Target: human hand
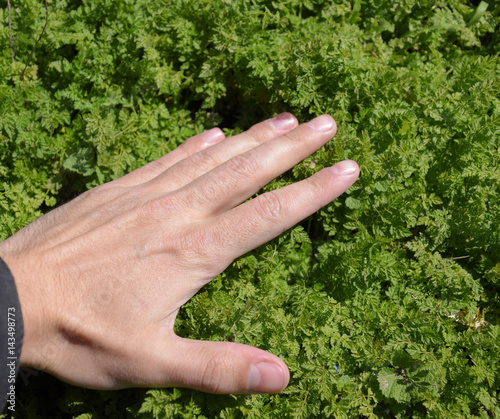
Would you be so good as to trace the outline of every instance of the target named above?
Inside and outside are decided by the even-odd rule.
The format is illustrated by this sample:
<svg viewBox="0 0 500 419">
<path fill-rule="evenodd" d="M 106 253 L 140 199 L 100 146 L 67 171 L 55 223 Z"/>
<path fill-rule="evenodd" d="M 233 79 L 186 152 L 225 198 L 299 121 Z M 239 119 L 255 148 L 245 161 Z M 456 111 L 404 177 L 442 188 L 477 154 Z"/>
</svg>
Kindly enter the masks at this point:
<svg viewBox="0 0 500 419">
<path fill-rule="evenodd" d="M 25 336 L 21 359 L 22 364 L 44 370 L 71 384 L 98 389 L 115 389 L 133 386 L 187 387 L 215 393 L 279 392 L 287 386 L 290 374 L 284 362 L 272 354 L 250 346 L 227 342 L 206 342 L 178 337 L 172 330 L 179 308 L 238 257 L 275 237 L 333 200 L 353 184 L 359 175 L 359 168 L 354 161 L 345 161 L 319 171 L 308 179 L 244 202 L 266 184 L 324 145 L 336 132 L 335 122 L 326 114 L 299 126 L 292 114 L 283 114 L 254 126 L 248 131 L 224 140 L 222 131 L 214 129 L 189 139 L 171 153 L 121 178 L 87 191 L 69 203 L 50 212 L 0 244 L 0 253 L 15 277 L 24 318 Z"/>
</svg>

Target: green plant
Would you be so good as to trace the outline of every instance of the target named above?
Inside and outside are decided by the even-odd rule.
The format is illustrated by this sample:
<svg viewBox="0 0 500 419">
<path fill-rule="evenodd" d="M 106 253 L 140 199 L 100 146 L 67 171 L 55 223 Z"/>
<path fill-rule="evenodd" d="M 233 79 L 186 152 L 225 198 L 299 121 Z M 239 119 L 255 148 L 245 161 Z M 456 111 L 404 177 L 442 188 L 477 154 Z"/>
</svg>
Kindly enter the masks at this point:
<svg viewBox="0 0 500 419">
<path fill-rule="evenodd" d="M 21 73 L 45 23 L 45 4 L 35 0 L 12 1 L 11 31 L 6 7 L 0 10 L 0 237 L 4 239 L 45 212 L 93 186 L 118 177 L 171 150 L 188 136 L 219 124 L 230 135 L 280 111 L 292 111 L 302 122 L 322 112 L 334 115 L 340 129 L 334 141 L 264 188 L 270 190 L 305 178 L 321 168 L 347 157 L 358 161 L 362 177 L 347 194 L 272 242 L 242 257 L 185 306 L 176 325 L 178 334 L 198 339 L 229 340 L 255 345 L 283 357 L 293 374 L 289 388 L 279 395 L 215 396 L 184 389 L 101 392 L 73 388 L 33 370 L 21 373 L 18 417 L 181 417 L 185 418 L 290 417 L 499 417 L 500 413 L 500 257 L 500 161 L 499 4 L 458 0 L 441 1 L 253 0 L 222 1 L 158 0 L 48 1 L 49 24 L 21 81 Z M 10 34 L 15 60 L 11 60 Z"/>
</svg>

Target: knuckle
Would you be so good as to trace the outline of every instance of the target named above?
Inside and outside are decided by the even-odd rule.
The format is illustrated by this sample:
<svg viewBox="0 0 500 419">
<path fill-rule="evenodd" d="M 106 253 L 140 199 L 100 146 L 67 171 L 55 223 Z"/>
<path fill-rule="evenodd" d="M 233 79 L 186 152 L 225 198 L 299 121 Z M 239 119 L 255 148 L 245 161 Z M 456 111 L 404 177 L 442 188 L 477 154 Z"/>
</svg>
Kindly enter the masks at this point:
<svg viewBox="0 0 500 419">
<path fill-rule="evenodd" d="M 92 200 L 92 201 L 101 198 L 105 190 L 105 185 L 100 185 L 86 191 L 77 198 L 81 199 Z"/>
<path fill-rule="evenodd" d="M 164 196 L 150 200 L 138 206 L 138 217 L 142 219 L 155 218 L 167 216 L 180 212 L 180 204 L 178 195 L 173 194 L 169 194 Z"/>
<path fill-rule="evenodd" d="M 276 192 L 272 191 L 266 193 L 255 198 L 255 207 L 257 214 L 261 217 L 265 219 L 274 220 L 278 219 L 285 215 L 285 206 L 282 201 L 282 199 L 278 196 Z"/>
<path fill-rule="evenodd" d="M 206 262 L 211 263 L 214 255 L 214 250 L 217 246 L 218 241 L 216 232 L 197 229 L 186 229 L 183 233 L 179 240 L 180 251 L 190 258 L 196 258 L 200 264 Z"/>
<path fill-rule="evenodd" d="M 181 161 L 184 159 L 191 157 L 195 151 L 194 146 L 196 136 L 189 138 L 179 145 L 176 149 L 181 155 Z"/>
<path fill-rule="evenodd" d="M 300 137 L 298 133 L 294 132 L 286 132 L 282 137 L 286 139 L 288 141 L 288 145 L 291 147 L 296 146 L 299 142 L 300 144 Z"/>
<path fill-rule="evenodd" d="M 195 258 L 202 256 L 200 253 L 203 251 L 204 247 L 202 243 L 200 243 L 202 239 L 197 233 L 189 229 L 182 232 L 178 237 L 177 243 L 178 251 L 190 259 Z"/>
<path fill-rule="evenodd" d="M 118 195 L 123 194 L 122 188 L 116 186 L 111 182 L 109 183 L 103 184 L 95 187 L 85 192 L 78 197 L 75 201 L 79 200 L 83 200 L 88 201 L 92 203 L 100 203 L 103 201 L 110 201 L 114 199 Z"/>
<path fill-rule="evenodd" d="M 179 255 L 181 263 L 187 267 L 191 267 L 195 266 L 200 272 L 203 272 L 203 285 L 221 273 L 231 262 L 223 245 L 224 241 L 224 233 L 221 232 L 214 228 L 186 228 L 175 239 L 175 252 Z"/>
<path fill-rule="evenodd" d="M 206 391 L 212 393 L 219 393 L 221 389 L 221 384 L 225 381 L 225 371 L 228 371 L 229 367 L 230 367 L 229 362 L 226 357 L 218 355 L 213 355 L 206 361 L 205 367 L 201 376 L 201 381 L 200 386 Z"/>
<path fill-rule="evenodd" d="M 139 169 L 139 170 L 144 169 L 142 170 L 149 173 L 154 177 L 158 176 L 161 174 L 167 169 L 167 165 L 165 161 L 165 160 L 160 158 L 160 159 L 155 160 L 148 163 L 146 165 Z"/>
<path fill-rule="evenodd" d="M 218 166 L 221 163 L 213 156 L 213 151 L 203 150 L 194 154 L 186 160 L 186 164 L 188 164 L 190 168 L 194 168 L 198 172 L 200 169 L 206 171 Z"/>
<path fill-rule="evenodd" d="M 273 131 L 269 125 L 264 122 L 264 123 L 259 124 L 252 126 L 249 130 L 245 132 L 246 139 L 252 143 L 255 146 L 259 145 L 269 139 L 269 138 L 273 133 Z"/>
<path fill-rule="evenodd" d="M 308 178 L 307 177 L 306 181 L 309 186 L 309 188 L 314 199 L 323 197 L 327 192 L 327 190 L 324 182 L 321 182 L 318 176 L 313 176 Z"/>
<path fill-rule="evenodd" d="M 259 170 L 260 166 L 256 159 L 254 155 L 250 153 L 245 153 L 234 157 L 227 162 L 227 166 L 231 172 L 239 176 L 246 178 L 246 177 L 255 175 Z"/>
</svg>

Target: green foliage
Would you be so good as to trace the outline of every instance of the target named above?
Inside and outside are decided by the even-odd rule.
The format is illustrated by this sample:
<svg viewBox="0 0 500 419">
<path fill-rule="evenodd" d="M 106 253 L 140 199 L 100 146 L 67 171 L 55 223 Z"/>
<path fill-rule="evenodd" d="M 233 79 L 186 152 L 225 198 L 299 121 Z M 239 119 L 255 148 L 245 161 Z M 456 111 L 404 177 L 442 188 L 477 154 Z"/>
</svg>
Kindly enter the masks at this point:
<svg viewBox="0 0 500 419">
<path fill-rule="evenodd" d="M 23 78 L 19 77 L 46 20 L 43 2 L 32 0 L 12 1 L 12 32 L 8 28 L 7 8 L 0 9 L 0 239 L 4 239 L 51 208 L 96 185 L 118 177 L 172 149 L 189 136 L 220 124 L 231 134 L 284 110 L 293 111 L 301 122 L 321 113 L 334 114 L 340 129 L 334 140 L 263 190 L 270 190 L 305 178 L 320 169 L 347 157 L 358 161 L 362 176 L 347 194 L 270 243 L 242 257 L 182 309 L 176 327 L 179 334 L 193 338 L 242 342 L 268 350 L 283 358 L 291 370 L 291 385 L 280 395 L 215 396 L 184 389 L 96 392 L 74 388 L 42 374 L 28 377 L 19 395 L 18 417 L 149 417 L 153 418 L 368 417 L 500 417 L 500 197 L 500 85 L 499 80 L 500 6 L 497 2 L 388 0 L 243 0 L 231 1 L 157 0 L 49 1 L 49 25 Z M 13 36 L 15 63 L 11 62 L 9 35 Z"/>
</svg>

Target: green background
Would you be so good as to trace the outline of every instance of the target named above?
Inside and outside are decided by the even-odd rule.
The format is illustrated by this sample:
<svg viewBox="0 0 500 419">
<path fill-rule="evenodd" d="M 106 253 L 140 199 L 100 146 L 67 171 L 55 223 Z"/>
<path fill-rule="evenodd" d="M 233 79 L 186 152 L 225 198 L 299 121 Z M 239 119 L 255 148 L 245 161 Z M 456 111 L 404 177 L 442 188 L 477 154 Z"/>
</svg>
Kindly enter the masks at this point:
<svg viewBox="0 0 500 419">
<path fill-rule="evenodd" d="M 425 418 L 500 417 L 500 254 L 499 43 L 500 3 L 470 1 L 300 0 L 247 0 L 225 1 L 161 0 L 48 1 L 48 26 L 27 67 L 27 60 L 46 23 L 43 1 L 12 0 L 11 31 L 6 1 L 0 5 L 0 239 L 4 239 L 44 213 L 92 187 L 118 177 L 170 151 L 191 135 L 219 125 L 230 135 L 283 111 L 293 112 L 301 122 L 325 112 L 335 116 L 339 129 L 335 140 L 263 189 L 275 189 L 308 177 L 321 168 L 347 158 L 357 160 L 362 175 L 348 193 L 270 243 L 240 258 L 182 309 L 175 327 L 179 335 L 199 339 L 235 341 L 254 345 L 283 357 L 291 372 L 290 386 L 279 395 L 215 396 L 185 389 L 100 392 L 75 388 L 33 369 L 20 372 L 16 417 L 23 418 L 178 418 L 241 418 L 408 417 Z"/>
</svg>

